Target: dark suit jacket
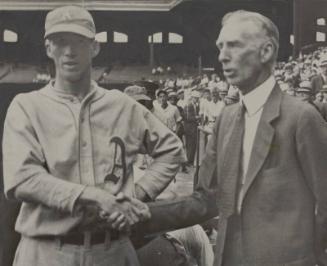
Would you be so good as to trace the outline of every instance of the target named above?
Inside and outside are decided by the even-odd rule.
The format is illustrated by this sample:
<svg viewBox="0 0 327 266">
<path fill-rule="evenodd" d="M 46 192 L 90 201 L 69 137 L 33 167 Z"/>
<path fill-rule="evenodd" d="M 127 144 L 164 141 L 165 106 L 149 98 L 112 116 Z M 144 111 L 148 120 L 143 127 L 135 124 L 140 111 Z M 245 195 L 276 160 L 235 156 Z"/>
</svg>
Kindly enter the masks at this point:
<svg viewBox="0 0 327 266">
<path fill-rule="evenodd" d="M 316 108 L 322 116 L 326 122 L 327 120 L 327 103 L 321 102 L 313 102 L 313 104 L 314 104 Z"/>
<path fill-rule="evenodd" d="M 314 250 L 315 234 L 315 204 L 318 203 L 320 224 L 326 224 L 327 196 L 327 127 L 320 114 L 310 105 L 305 105 L 297 99 L 285 94 L 284 95 L 276 85 L 266 103 L 258 127 L 244 187 L 241 211 L 243 250 L 245 260 L 243 265 L 250 266 L 315 266 L 315 254 Z M 221 163 L 224 157 L 228 140 L 235 125 L 235 119 L 238 106 L 234 104 L 226 107 L 217 121 L 213 136 L 207 147 L 207 153 L 202 163 L 199 174 L 199 180 L 196 190 L 191 196 L 170 201 L 166 201 L 150 204 L 152 218 L 146 225 L 148 232 L 170 229 L 176 227 L 182 227 L 201 222 L 217 214 L 220 202 L 217 202 L 217 188 L 224 176 Z M 218 226 L 218 234 L 215 266 L 220 266 L 224 249 L 225 238 L 228 221 L 220 218 Z"/>
<path fill-rule="evenodd" d="M 320 75 L 322 74 L 319 74 L 311 78 L 312 87 L 314 94 L 319 93 L 322 88 L 324 84 L 327 84 L 324 81 L 322 76 Z"/>
</svg>

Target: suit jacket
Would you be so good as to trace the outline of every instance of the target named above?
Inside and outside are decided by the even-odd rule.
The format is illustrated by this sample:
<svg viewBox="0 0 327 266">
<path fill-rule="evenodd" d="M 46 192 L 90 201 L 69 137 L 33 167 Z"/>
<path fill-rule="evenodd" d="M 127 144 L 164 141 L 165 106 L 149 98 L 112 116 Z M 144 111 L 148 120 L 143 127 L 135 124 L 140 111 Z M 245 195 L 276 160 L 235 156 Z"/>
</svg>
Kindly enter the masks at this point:
<svg viewBox="0 0 327 266">
<path fill-rule="evenodd" d="M 257 131 L 246 177 L 240 215 L 242 223 L 242 240 L 243 252 L 245 260 L 243 266 L 314 266 L 316 260 L 314 251 L 315 235 L 315 207 L 318 202 L 318 216 L 321 224 L 326 224 L 327 196 L 327 166 L 326 162 L 327 154 L 327 127 L 320 114 L 310 105 L 305 105 L 297 99 L 282 93 L 276 84 L 264 107 Z M 149 232 L 171 229 L 177 227 L 182 227 L 201 222 L 217 214 L 220 202 L 217 202 L 217 188 L 225 176 L 222 170 L 222 162 L 225 155 L 227 143 L 235 125 L 236 112 L 239 107 L 235 104 L 225 108 L 216 123 L 213 136 L 207 147 L 207 151 L 199 172 L 199 180 L 195 191 L 191 196 L 174 200 L 154 203 L 149 205 L 152 215 L 151 220 L 147 222 L 145 226 Z M 221 266 L 228 223 L 227 219 L 219 219 L 215 266 Z"/>
<path fill-rule="evenodd" d="M 312 87 L 314 94 L 319 93 L 322 88 L 324 84 L 326 84 L 321 74 L 319 74 L 317 75 L 313 77 L 312 76 L 311 84 L 312 82 Z"/>
<path fill-rule="evenodd" d="M 317 101 L 313 102 L 314 105 L 319 112 L 321 114 L 325 121 L 327 121 L 327 103 L 322 102 L 318 102 Z"/>
</svg>

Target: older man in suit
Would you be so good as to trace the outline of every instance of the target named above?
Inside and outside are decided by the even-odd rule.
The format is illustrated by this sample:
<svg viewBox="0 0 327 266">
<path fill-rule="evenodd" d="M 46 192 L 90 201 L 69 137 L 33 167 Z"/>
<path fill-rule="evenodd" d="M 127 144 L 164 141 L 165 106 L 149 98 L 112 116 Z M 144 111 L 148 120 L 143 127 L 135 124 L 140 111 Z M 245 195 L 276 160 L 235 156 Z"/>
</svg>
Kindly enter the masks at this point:
<svg viewBox="0 0 327 266">
<path fill-rule="evenodd" d="M 199 105 L 200 93 L 197 91 L 192 91 L 191 96 L 191 100 L 184 108 L 184 114 L 185 118 L 184 122 L 185 138 L 185 144 L 188 162 L 191 165 L 193 165 L 196 151 L 197 139 L 197 130 L 198 124 L 200 120 L 199 111 Z"/>
<path fill-rule="evenodd" d="M 325 161 L 327 157 L 327 126 L 318 112 L 310 105 L 304 105 L 299 100 L 282 93 L 272 74 L 277 55 L 279 38 L 278 29 L 271 20 L 257 13 L 245 11 L 236 11 L 226 15 L 223 19 L 221 32 L 217 41 L 217 45 L 220 51 L 219 60 L 222 64 L 225 77 L 230 84 L 238 87 L 241 93 L 241 104 L 235 104 L 225 107 L 218 118 L 199 173 L 199 180 L 195 192 L 189 197 L 149 204 L 153 218 L 145 225 L 148 231 L 165 230 L 169 228 L 186 226 L 206 220 L 219 212 L 219 218 L 215 266 L 315 266 L 317 258 L 315 247 L 316 235 L 323 236 L 325 232 L 316 228 L 316 217 L 321 225 L 326 225 L 327 192 L 327 165 Z"/>
</svg>

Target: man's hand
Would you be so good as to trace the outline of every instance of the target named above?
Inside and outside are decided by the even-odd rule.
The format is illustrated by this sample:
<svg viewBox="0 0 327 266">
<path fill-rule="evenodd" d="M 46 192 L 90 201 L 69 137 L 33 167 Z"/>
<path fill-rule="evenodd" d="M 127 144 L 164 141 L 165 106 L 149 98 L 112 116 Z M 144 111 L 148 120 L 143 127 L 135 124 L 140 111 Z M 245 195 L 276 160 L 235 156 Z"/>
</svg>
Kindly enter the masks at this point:
<svg viewBox="0 0 327 266">
<path fill-rule="evenodd" d="M 109 193 L 104 190 L 94 187 L 87 187 L 80 196 L 78 200 L 78 204 L 85 206 L 89 205 L 94 206 L 98 209 L 98 216 L 101 220 L 98 220 L 98 224 L 103 227 L 103 222 L 104 222 L 114 229 L 122 231 L 129 231 L 130 226 L 150 218 L 150 213 L 147 205 L 136 199 L 132 199 L 126 196 L 122 193 L 118 193 L 117 197 Z"/>
<path fill-rule="evenodd" d="M 116 197 L 117 202 L 122 203 L 128 202 L 129 203 L 132 205 L 132 210 L 134 214 L 138 217 L 139 222 L 147 220 L 151 218 L 151 214 L 149 208 L 146 204 L 135 198 L 132 198 L 125 195 L 125 194 L 121 192 L 117 194 L 117 199 Z"/>
</svg>

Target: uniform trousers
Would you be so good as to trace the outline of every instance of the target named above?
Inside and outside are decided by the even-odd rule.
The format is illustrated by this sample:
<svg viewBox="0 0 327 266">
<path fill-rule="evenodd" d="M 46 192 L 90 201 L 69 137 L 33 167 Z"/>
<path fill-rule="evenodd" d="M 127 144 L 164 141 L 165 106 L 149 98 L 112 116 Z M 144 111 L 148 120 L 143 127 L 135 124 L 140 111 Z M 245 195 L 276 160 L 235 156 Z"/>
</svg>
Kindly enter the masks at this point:
<svg viewBox="0 0 327 266">
<path fill-rule="evenodd" d="M 13 266 L 140 266 L 135 250 L 128 237 L 123 237 L 108 244 L 96 244 L 88 247 L 81 245 L 62 244 L 59 239 L 50 240 L 48 239 L 32 238 L 23 236 L 19 244 L 17 249 Z"/>
</svg>

